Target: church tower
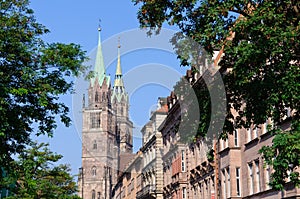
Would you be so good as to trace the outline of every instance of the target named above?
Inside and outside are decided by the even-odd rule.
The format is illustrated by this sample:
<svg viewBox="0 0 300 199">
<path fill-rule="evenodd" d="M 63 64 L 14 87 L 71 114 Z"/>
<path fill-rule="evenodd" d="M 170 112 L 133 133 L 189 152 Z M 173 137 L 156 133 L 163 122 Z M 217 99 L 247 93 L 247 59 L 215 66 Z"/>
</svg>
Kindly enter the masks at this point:
<svg viewBox="0 0 300 199">
<path fill-rule="evenodd" d="M 106 75 L 101 43 L 101 28 L 99 27 L 98 32 L 99 36 L 94 69 L 94 76 L 90 79 L 90 83 L 88 91 L 88 106 L 85 105 L 85 99 L 83 99 L 83 107 L 82 112 L 83 116 L 82 135 L 82 164 L 78 181 L 79 189 L 78 195 L 84 199 L 110 199 L 112 187 L 116 182 L 120 163 L 119 162 L 121 153 L 132 153 L 132 122 L 129 120 L 128 111 L 129 104 L 128 95 L 125 91 L 122 75 L 122 71 L 120 61 L 120 44 L 118 47 L 118 59 L 113 90 L 111 87 L 110 76 Z"/>
<path fill-rule="evenodd" d="M 119 39 L 118 52 L 118 57 L 116 70 L 113 90 L 112 93 L 112 106 L 115 114 L 116 120 L 116 127 L 117 137 L 119 144 L 119 155 L 125 154 L 128 153 L 132 153 L 132 146 L 133 141 L 132 134 L 133 124 L 129 119 L 129 100 L 128 93 L 126 93 L 122 77 L 122 72 L 120 56 L 120 41 Z"/>
</svg>

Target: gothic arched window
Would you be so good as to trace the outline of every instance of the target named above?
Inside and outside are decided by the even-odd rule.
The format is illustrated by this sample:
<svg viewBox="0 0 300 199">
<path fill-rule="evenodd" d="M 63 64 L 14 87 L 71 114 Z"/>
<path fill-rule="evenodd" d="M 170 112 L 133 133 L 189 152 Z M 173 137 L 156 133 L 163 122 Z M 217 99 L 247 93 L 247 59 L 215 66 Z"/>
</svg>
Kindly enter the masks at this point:
<svg viewBox="0 0 300 199">
<path fill-rule="evenodd" d="M 91 123 L 90 122 L 91 127 L 89 128 L 100 128 L 101 119 L 100 116 L 101 118 L 101 113 L 99 112 L 92 112 L 94 113 L 90 113 L 90 117 Z"/>
<path fill-rule="evenodd" d="M 121 107 L 121 114 L 123 117 L 124 112 L 123 107 Z"/>
<path fill-rule="evenodd" d="M 96 175 L 96 167 L 94 165 L 92 168 L 92 176 L 95 177 Z"/>
<path fill-rule="evenodd" d="M 98 93 L 96 90 L 95 97 L 95 102 L 98 102 L 99 98 Z"/>
<path fill-rule="evenodd" d="M 106 98 L 105 93 L 106 92 L 103 92 L 102 95 L 102 101 L 105 101 L 105 96 Z"/>
<path fill-rule="evenodd" d="M 92 199 L 96 199 L 96 197 L 95 190 L 92 190 Z"/>
</svg>

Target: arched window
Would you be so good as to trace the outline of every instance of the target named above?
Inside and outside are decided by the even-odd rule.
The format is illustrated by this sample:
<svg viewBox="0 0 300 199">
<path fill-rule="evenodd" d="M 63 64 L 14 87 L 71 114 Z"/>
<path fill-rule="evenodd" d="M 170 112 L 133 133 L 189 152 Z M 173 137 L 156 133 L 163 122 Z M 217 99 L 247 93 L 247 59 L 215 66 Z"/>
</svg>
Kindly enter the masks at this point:
<svg viewBox="0 0 300 199">
<path fill-rule="evenodd" d="M 98 102 L 99 98 L 98 93 L 96 90 L 95 97 L 95 102 Z"/>
<path fill-rule="evenodd" d="M 92 199 L 96 199 L 96 197 L 95 190 L 92 190 Z"/>
<path fill-rule="evenodd" d="M 106 98 L 105 93 L 106 92 L 103 92 L 102 95 L 102 101 L 105 101 L 105 96 Z"/>
<path fill-rule="evenodd" d="M 90 118 L 91 122 L 90 123 L 90 128 L 100 128 L 101 118 L 101 113 L 99 112 L 94 112 L 90 113 Z"/>
<path fill-rule="evenodd" d="M 92 176 L 95 177 L 96 175 L 96 167 L 94 165 L 92 168 Z"/>
<path fill-rule="evenodd" d="M 93 147 L 93 149 L 97 149 L 97 142 L 98 141 L 94 140 Z"/>
<path fill-rule="evenodd" d="M 124 111 L 122 106 L 121 108 L 121 113 L 122 117 L 124 115 Z"/>
</svg>

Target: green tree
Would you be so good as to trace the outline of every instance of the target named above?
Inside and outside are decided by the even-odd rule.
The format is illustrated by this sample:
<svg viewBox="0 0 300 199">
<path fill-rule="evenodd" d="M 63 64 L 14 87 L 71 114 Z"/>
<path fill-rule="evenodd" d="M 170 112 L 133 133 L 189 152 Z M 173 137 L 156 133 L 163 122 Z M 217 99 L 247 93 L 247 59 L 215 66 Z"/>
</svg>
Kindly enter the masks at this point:
<svg viewBox="0 0 300 199">
<path fill-rule="evenodd" d="M 51 137 L 56 126 L 55 117 L 59 117 L 66 126 L 70 125 L 70 119 L 68 116 L 69 109 L 65 104 L 58 101 L 60 95 L 65 94 L 72 91 L 72 82 L 69 77 L 80 75 L 86 68 L 82 64 L 86 57 L 80 46 L 75 44 L 46 43 L 42 40 L 42 36 L 50 31 L 47 28 L 37 22 L 33 14 L 33 10 L 29 8 L 29 0 L 8 0 L 0 2 L 0 104 L 0 164 L 8 173 L 13 154 L 20 153 L 31 140 L 30 136 L 33 132 L 37 135 L 45 134 Z"/>
<path fill-rule="evenodd" d="M 247 128 L 251 125 L 259 125 L 264 123 L 268 118 L 272 118 L 274 125 L 268 129 L 274 134 L 273 145 L 263 147 L 261 151 L 267 163 L 272 165 L 275 171 L 272 175 L 272 187 L 276 189 L 282 189 L 288 176 L 295 185 L 300 184 L 299 172 L 294 169 L 300 166 L 300 121 L 299 114 L 300 98 L 299 93 L 300 89 L 299 44 L 300 33 L 299 29 L 300 13 L 300 1 L 292 0 L 265 1 L 257 0 L 250 1 L 240 0 L 230 0 L 226 1 L 214 0 L 133 0 L 134 4 L 139 4 L 138 18 L 142 27 L 148 27 L 150 35 L 153 31 L 159 32 L 164 22 L 178 26 L 182 33 L 200 44 L 211 56 L 214 50 L 223 48 L 224 54 L 219 65 L 224 69 L 231 68 L 224 77 L 228 106 L 227 110 L 233 108 L 238 111 L 240 117 L 233 118 L 228 110 L 225 132 L 232 132 L 233 128 L 243 127 Z M 283 131 L 280 125 L 284 122 L 290 122 L 290 129 Z M 292 110 L 292 116 L 288 117 L 288 109 Z"/>
<path fill-rule="evenodd" d="M 68 165 L 62 165 L 55 166 L 62 156 L 54 153 L 50 151 L 47 144 L 43 143 L 39 144 L 33 142 L 30 147 L 20 154 L 17 161 L 14 161 L 11 165 L 13 169 L 10 172 L 7 177 L 5 177 L 1 183 L 6 188 L 10 191 L 11 195 L 8 199 L 17 199 L 21 198 L 32 199 L 50 199 L 54 198 L 63 199 L 75 199 L 80 197 L 75 195 L 77 188 L 73 178 L 70 174 L 70 169 Z"/>
</svg>

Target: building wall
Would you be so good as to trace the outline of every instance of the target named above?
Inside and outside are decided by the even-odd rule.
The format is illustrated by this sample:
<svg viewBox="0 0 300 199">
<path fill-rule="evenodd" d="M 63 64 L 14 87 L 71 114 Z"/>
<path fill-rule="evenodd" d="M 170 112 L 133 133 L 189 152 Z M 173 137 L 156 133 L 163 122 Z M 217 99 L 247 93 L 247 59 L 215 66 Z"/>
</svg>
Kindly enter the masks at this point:
<svg viewBox="0 0 300 199">
<path fill-rule="evenodd" d="M 118 176 L 118 181 L 114 188 L 112 198 L 115 199 L 131 199 L 136 198 L 136 195 L 139 190 L 141 190 L 142 178 L 141 172 L 142 166 L 142 153 L 138 152 L 134 158 L 127 166 L 124 172 L 120 173 L 122 174 Z"/>
</svg>

